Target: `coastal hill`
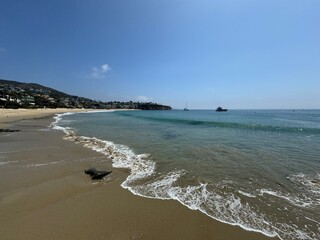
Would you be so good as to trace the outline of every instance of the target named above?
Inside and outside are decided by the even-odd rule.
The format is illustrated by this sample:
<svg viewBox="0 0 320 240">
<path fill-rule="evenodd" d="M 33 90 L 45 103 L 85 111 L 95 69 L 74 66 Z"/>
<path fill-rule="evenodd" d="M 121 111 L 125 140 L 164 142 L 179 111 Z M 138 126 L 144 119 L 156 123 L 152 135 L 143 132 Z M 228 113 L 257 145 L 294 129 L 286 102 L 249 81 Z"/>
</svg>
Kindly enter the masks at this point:
<svg viewBox="0 0 320 240">
<path fill-rule="evenodd" d="M 122 102 L 116 101 L 106 102 L 98 101 L 87 98 L 77 96 L 73 96 L 51 88 L 33 83 L 25 83 L 14 81 L 0 79 L 0 108 L 79 108 L 102 109 L 130 109 L 153 110 L 171 110 L 171 106 L 168 106 L 150 102 Z"/>
</svg>

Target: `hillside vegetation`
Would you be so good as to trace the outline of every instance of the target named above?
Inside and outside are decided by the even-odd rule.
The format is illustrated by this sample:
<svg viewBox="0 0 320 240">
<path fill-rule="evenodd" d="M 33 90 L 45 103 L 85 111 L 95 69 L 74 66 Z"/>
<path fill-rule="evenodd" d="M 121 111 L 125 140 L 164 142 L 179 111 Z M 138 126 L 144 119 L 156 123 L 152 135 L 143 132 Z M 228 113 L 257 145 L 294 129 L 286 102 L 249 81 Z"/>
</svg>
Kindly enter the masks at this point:
<svg viewBox="0 0 320 240">
<path fill-rule="evenodd" d="M 134 101 L 124 102 L 116 101 L 106 102 L 98 101 L 87 98 L 77 96 L 73 96 L 51 88 L 33 83 L 25 83 L 14 81 L 0 79 L 0 108 L 80 108 L 103 109 L 130 109 L 153 110 L 171 110 L 171 106 L 168 106 L 150 102 L 147 103 L 143 102 L 132 102 Z"/>
</svg>

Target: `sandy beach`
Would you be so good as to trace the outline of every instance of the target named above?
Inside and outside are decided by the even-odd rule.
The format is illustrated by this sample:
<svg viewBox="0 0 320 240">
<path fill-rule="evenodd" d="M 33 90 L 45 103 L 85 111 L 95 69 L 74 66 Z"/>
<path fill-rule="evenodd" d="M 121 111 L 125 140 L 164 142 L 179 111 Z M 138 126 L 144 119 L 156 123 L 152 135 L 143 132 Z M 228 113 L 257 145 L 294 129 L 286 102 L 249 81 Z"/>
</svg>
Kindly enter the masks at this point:
<svg viewBox="0 0 320 240">
<path fill-rule="evenodd" d="M 49 127 L 55 113 L 84 111 L 80 109 L 7 110 L 0 109 L 0 127 L 22 131 L 16 132 L 0 132 L 0 217 L 1 239 L 148 239 L 235 239 L 242 240 L 273 239 L 258 233 L 246 231 L 239 227 L 221 223 L 198 211 L 193 211 L 173 200 L 158 200 L 139 197 L 122 188 L 120 185 L 128 175 L 127 170 L 113 169 L 111 160 L 100 154 L 75 143 L 63 139 L 63 132 L 55 130 Z M 94 181 L 84 174 L 84 170 L 93 167 L 113 172 L 102 180 Z"/>
<path fill-rule="evenodd" d="M 51 116 L 57 113 L 74 112 L 81 112 L 90 111 L 90 109 L 86 110 L 82 109 L 74 109 L 58 108 L 54 109 L 42 108 L 40 109 L 0 109 L 0 128 L 4 128 L 8 123 L 10 123 L 21 120 L 36 118 Z"/>
</svg>

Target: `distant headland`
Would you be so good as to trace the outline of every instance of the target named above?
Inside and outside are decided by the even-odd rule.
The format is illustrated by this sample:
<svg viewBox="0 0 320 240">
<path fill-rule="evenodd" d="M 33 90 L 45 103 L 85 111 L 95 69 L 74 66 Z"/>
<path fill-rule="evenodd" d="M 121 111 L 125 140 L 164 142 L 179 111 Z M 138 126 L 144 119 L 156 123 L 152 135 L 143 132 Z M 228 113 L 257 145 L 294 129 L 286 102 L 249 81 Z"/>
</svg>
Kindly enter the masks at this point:
<svg viewBox="0 0 320 240">
<path fill-rule="evenodd" d="M 73 108 L 96 109 L 130 109 L 153 110 L 171 110 L 172 107 L 156 103 L 148 102 L 135 102 L 131 101 L 127 102 L 114 101 L 106 102 L 98 101 L 87 98 L 77 96 L 73 96 L 51 88 L 33 83 L 25 83 L 14 81 L 0 79 L 0 108 Z"/>
</svg>

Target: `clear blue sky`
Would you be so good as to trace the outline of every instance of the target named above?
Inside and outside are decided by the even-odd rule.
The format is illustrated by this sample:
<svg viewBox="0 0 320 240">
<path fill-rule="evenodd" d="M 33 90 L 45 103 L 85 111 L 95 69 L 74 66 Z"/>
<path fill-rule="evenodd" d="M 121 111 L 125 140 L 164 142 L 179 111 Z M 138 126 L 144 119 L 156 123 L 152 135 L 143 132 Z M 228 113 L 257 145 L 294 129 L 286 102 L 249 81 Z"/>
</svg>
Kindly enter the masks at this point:
<svg viewBox="0 0 320 240">
<path fill-rule="evenodd" d="M 42 84 L 72 94 L 105 101 L 118 100 L 129 100 L 152 101 L 170 105 L 176 108 L 183 108 L 187 101 L 189 108 L 215 108 L 219 105 L 230 108 L 320 108 L 320 0 L 314 0 L 192 0 L 59 0 L 0 0 L 0 78 Z"/>
</svg>

